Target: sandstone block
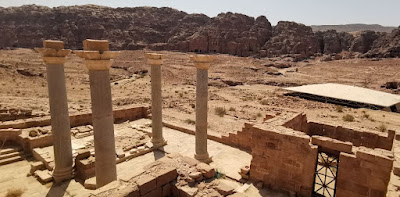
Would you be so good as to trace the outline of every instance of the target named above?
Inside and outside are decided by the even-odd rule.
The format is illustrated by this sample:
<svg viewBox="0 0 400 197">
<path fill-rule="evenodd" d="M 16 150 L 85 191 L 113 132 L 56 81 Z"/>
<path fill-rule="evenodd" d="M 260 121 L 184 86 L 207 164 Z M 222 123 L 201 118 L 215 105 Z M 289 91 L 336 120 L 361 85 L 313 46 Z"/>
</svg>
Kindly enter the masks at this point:
<svg viewBox="0 0 400 197">
<path fill-rule="evenodd" d="M 184 186 L 179 189 L 179 193 L 180 197 L 194 197 L 197 193 L 198 192 L 198 188 L 194 187 Z"/>
<path fill-rule="evenodd" d="M 87 39 L 83 41 L 83 47 L 85 51 L 101 51 L 99 52 L 109 51 L 109 44 L 108 40 L 97 40 Z"/>
<path fill-rule="evenodd" d="M 392 168 L 394 159 L 387 156 L 383 154 L 379 154 L 371 151 L 372 152 L 368 152 L 368 150 L 358 150 L 356 154 L 357 158 L 360 158 L 371 162 L 377 165 L 384 167 Z"/>
<path fill-rule="evenodd" d="M 230 195 L 234 193 L 234 188 L 231 186 L 224 183 L 220 182 L 216 188 L 216 189 L 221 195 L 225 196 Z"/>
<path fill-rule="evenodd" d="M 123 195 L 120 196 L 131 197 L 138 197 L 142 196 L 140 194 L 139 188 L 136 186 L 132 187 L 126 187 L 122 189 L 119 193 Z"/>
<path fill-rule="evenodd" d="M 213 178 L 215 175 L 215 169 L 210 166 L 210 165 L 203 163 L 198 163 L 196 167 L 202 174 L 205 178 Z"/>
<path fill-rule="evenodd" d="M 158 187 L 157 188 L 151 191 L 144 195 L 141 196 L 143 197 L 162 197 L 162 188 Z"/>
<path fill-rule="evenodd" d="M 52 181 L 53 178 L 51 174 L 50 175 L 50 171 L 46 170 L 40 171 L 42 170 L 39 170 L 34 173 L 35 175 L 41 183 L 47 183 L 51 181 Z"/>
<path fill-rule="evenodd" d="M 352 149 L 353 145 L 351 142 L 344 142 L 334 139 L 328 137 L 320 136 L 312 136 L 311 141 L 311 143 L 317 145 L 328 148 L 334 150 L 340 151 L 341 152 L 352 153 Z"/>
<path fill-rule="evenodd" d="M 193 158 L 186 156 L 184 157 L 182 157 L 182 161 L 186 163 L 190 166 L 195 166 L 200 163 L 199 161 Z"/>
<path fill-rule="evenodd" d="M 144 145 L 148 148 L 153 148 L 154 144 L 152 142 L 148 142 Z"/>
<path fill-rule="evenodd" d="M 94 176 L 93 178 L 87 179 L 85 180 L 84 185 L 85 189 L 94 190 L 96 190 L 96 179 Z"/>
<path fill-rule="evenodd" d="M 116 149 L 116 154 L 117 158 L 121 158 L 125 157 L 125 154 L 123 150 L 121 149 L 123 148 L 120 148 Z"/>
<path fill-rule="evenodd" d="M 158 172 L 157 175 L 156 181 L 157 185 L 157 187 L 160 187 L 176 179 L 178 175 L 176 168 L 174 168 L 170 167 L 170 168 L 163 169 Z"/>
<path fill-rule="evenodd" d="M 157 184 L 156 183 L 156 178 L 150 175 L 146 175 L 148 174 L 141 176 L 136 183 L 138 183 L 137 184 L 139 188 L 141 196 L 142 195 L 146 194 L 151 191 L 155 189 L 156 189 Z"/>
<path fill-rule="evenodd" d="M 167 184 L 163 186 L 162 189 L 162 197 L 170 197 L 172 194 L 172 188 L 171 184 Z"/>
<path fill-rule="evenodd" d="M 77 156 L 74 158 L 77 160 L 85 159 L 89 157 L 90 157 L 91 153 L 90 155 L 90 150 L 88 149 L 81 149 L 77 150 Z"/>
<path fill-rule="evenodd" d="M 33 162 L 29 165 L 31 165 L 31 169 L 30 172 L 32 175 L 35 171 L 39 170 L 43 170 L 45 168 L 44 164 L 40 161 L 35 161 L 37 162 Z"/>
<path fill-rule="evenodd" d="M 64 43 L 63 41 L 53 40 L 44 40 L 43 43 L 44 48 L 50 48 L 58 50 L 63 49 L 64 49 Z"/>
<path fill-rule="evenodd" d="M 376 197 L 386 197 L 386 188 L 385 190 L 381 190 L 371 189 L 370 192 L 370 196 L 373 197 L 371 196 Z"/>
<path fill-rule="evenodd" d="M 250 167 L 249 166 L 245 166 L 241 168 L 241 172 L 244 174 L 248 174 L 250 170 Z"/>
<path fill-rule="evenodd" d="M 171 184 L 171 192 L 173 197 L 180 197 L 180 190 L 177 186 L 177 182 L 175 181 L 174 180 Z"/>
</svg>

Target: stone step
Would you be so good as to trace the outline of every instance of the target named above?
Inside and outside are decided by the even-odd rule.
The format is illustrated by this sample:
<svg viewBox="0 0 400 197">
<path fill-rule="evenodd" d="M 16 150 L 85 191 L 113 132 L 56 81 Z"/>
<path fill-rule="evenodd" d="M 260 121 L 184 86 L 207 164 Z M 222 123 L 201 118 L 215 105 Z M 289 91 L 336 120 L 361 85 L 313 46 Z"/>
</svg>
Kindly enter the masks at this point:
<svg viewBox="0 0 400 197">
<path fill-rule="evenodd" d="M 18 152 L 21 150 L 18 148 L 5 148 L 0 150 L 0 155 L 3 155 L 16 152 Z"/>
<path fill-rule="evenodd" d="M 21 161 L 25 159 L 21 156 L 15 156 L 13 157 L 1 160 L 0 161 L 0 165 L 4 165 L 20 161 Z"/>
<path fill-rule="evenodd" d="M 43 184 L 45 184 L 52 181 L 53 180 L 52 173 L 48 170 L 39 170 L 34 173 L 34 174 L 37 179 Z"/>
<path fill-rule="evenodd" d="M 0 161 L 6 159 L 17 156 L 22 156 L 23 154 L 23 152 L 10 152 L 12 153 L 2 154 L 0 156 Z"/>
</svg>

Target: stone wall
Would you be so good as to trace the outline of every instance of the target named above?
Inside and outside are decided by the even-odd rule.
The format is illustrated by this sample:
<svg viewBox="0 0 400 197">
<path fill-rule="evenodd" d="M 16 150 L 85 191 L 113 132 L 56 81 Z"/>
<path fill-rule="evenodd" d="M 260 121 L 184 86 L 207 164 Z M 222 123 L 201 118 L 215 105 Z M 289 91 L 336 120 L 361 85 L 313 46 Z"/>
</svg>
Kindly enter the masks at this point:
<svg viewBox="0 0 400 197">
<path fill-rule="evenodd" d="M 335 125 L 329 125 L 317 122 L 312 121 L 308 121 L 305 114 L 299 114 L 289 121 L 282 125 L 297 131 L 301 131 L 311 136 L 315 135 L 328 137 L 331 138 L 346 142 L 351 142 L 356 147 L 363 146 L 369 148 L 379 148 L 387 150 L 391 150 L 393 145 L 393 141 L 395 136 L 395 131 L 389 130 L 387 134 L 383 133 L 376 133 L 369 131 L 362 131 Z"/>
<path fill-rule="evenodd" d="M 242 131 L 238 131 L 237 133 L 229 133 L 229 135 L 227 136 L 221 136 L 221 142 L 223 142 L 225 144 L 243 149 L 247 151 L 251 151 L 252 140 L 252 136 L 251 129 L 253 126 L 253 125 L 249 123 L 245 123 L 243 129 L 242 127 Z"/>
<path fill-rule="evenodd" d="M 12 108 L 10 109 L 0 109 L 0 121 L 8 121 L 13 120 L 29 118 L 34 117 L 37 115 L 32 115 L 32 110 L 26 109 L 20 109 Z"/>
<path fill-rule="evenodd" d="M 4 122 L 0 124 L 0 142 L 7 140 L 8 143 L 15 143 L 19 145 L 23 148 L 26 153 L 31 153 L 33 148 L 49 146 L 52 145 L 53 142 L 51 133 L 38 137 L 32 138 L 27 134 L 22 133 L 22 129 L 26 129 L 34 127 L 43 127 L 51 125 L 50 116 L 44 116 L 46 117 L 23 119 L 17 120 Z M 115 123 L 122 122 L 128 120 L 134 120 L 147 117 L 148 113 L 148 107 L 123 107 L 125 108 L 120 108 L 113 111 L 114 119 Z M 89 112 L 70 114 L 70 123 L 71 127 L 74 127 L 83 125 L 92 124 L 92 114 Z"/>
<path fill-rule="evenodd" d="M 385 197 L 386 195 L 388 185 L 393 164 L 393 155 L 388 151 L 383 150 L 379 151 L 364 148 L 357 150 L 356 154 L 340 153 L 338 173 L 336 197 L 343 197 L 354 196 L 361 197 L 363 196 L 368 197 Z"/>
<path fill-rule="evenodd" d="M 50 116 L 43 117 L 37 118 L 32 118 L 21 120 L 10 121 L 4 122 L 0 124 L 0 129 L 5 129 L 9 128 L 20 129 L 35 127 L 40 127 L 47 126 L 51 125 L 50 119 L 51 120 Z M 128 120 L 135 120 L 141 118 L 147 117 L 148 113 L 148 107 L 125 107 L 123 108 L 115 109 L 113 112 L 115 122 L 120 122 Z M 92 123 L 92 116 L 91 112 L 79 112 L 81 113 L 70 114 L 70 121 L 71 127 L 73 127 L 90 124 Z"/>
<path fill-rule="evenodd" d="M 253 125 L 249 123 L 245 123 L 243 129 L 242 127 L 242 131 L 238 131 L 237 133 L 231 133 L 230 132 L 228 136 L 219 136 L 213 135 L 208 133 L 207 136 L 208 139 L 219 142 L 224 144 L 242 149 L 246 151 L 251 151 L 252 137 L 251 128 Z M 190 128 L 183 126 L 178 126 L 179 123 L 164 121 L 163 122 L 163 126 L 176 130 L 192 135 L 196 135 L 195 134 L 194 128 Z"/>
<path fill-rule="evenodd" d="M 313 188 L 314 174 L 318 150 L 318 147 L 310 144 L 310 137 L 303 133 L 294 131 L 285 127 L 273 128 L 263 127 L 266 125 L 257 125 L 251 128 L 252 136 L 252 154 L 253 158 L 251 164 L 250 179 L 263 182 L 265 186 L 274 189 L 289 192 L 294 192 L 300 196 L 311 196 Z"/>
</svg>

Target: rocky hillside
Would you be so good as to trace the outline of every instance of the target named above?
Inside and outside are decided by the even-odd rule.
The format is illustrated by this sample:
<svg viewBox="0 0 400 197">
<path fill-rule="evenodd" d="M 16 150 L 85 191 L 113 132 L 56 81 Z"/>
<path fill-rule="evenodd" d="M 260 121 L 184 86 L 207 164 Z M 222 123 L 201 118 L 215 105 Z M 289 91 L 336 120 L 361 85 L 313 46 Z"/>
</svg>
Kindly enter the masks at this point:
<svg viewBox="0 0 400 197">
<path fill-rule="evenodd" d="M 82 41 L 87 38 L 98 39 L 108 39 L 113 49 L 124 50 L 131 50 L 147 48 L 154 50 L 174 50 L 186 52 L 213 53 L 222 53 L 243 56 L 271 57 L 290 54 L 300 57 L 307 57 L 320 54 L 330 54 L 348 51 L 361 57 L 400 57 L 400 28 L 395 30 L 391 33 L 380 33 L 372 31 L 363 31 L 356 34 L 350 34 L 333 30 L 314 33 L 311 27 L 292 22 L 281 21 L 273 28 L 266 17 L 262 16 L 255 18 L 235 13 L 222 13 L 212 18 L 202 14 L 190 14 L 170 8 L 137 7 L 133 8 L 114 8 L 91 5 L 79 6 L 57 7 L 53 8 L 31 5 L 18 7 L 0 8 L 0 48 L 27 47 L 25 48 L 41 47 L 43 39 L 60 39 L 65 42 L 67 48 L 78 49 L 82 47 Z"/>
<path fill-rule="evenodd" d="M 313 25 L 311 26 L 314 32 L 321 31 L 335 30 L 339 32 L 356 32 L 370 30 L 370 31 L 383 32 L 389 33 L 395 29 L 396 29 L 396 27 L 386 26 L 384 26 L 376 24 L 347 24 L 343 25 Z"/>
</svg>

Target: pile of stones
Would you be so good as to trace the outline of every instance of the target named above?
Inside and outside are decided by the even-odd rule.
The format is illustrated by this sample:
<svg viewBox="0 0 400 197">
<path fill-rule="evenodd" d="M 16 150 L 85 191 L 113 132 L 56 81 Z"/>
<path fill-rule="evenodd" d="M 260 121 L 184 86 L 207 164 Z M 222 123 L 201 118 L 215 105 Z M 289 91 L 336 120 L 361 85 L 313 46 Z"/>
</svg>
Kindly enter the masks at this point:
<svg viewBox="0 0 400 197">
<path fill-rule="evenodd" d="M 0 109 L 0 121 L 8 121 L 20 119 L 24 119 L 33 117 L 32 114 L 32 110 L 28 109 L 22 109 L 12 108 L 6 109 L 8 108 L 2 108 L 4 109 Z"/>
</svg>

